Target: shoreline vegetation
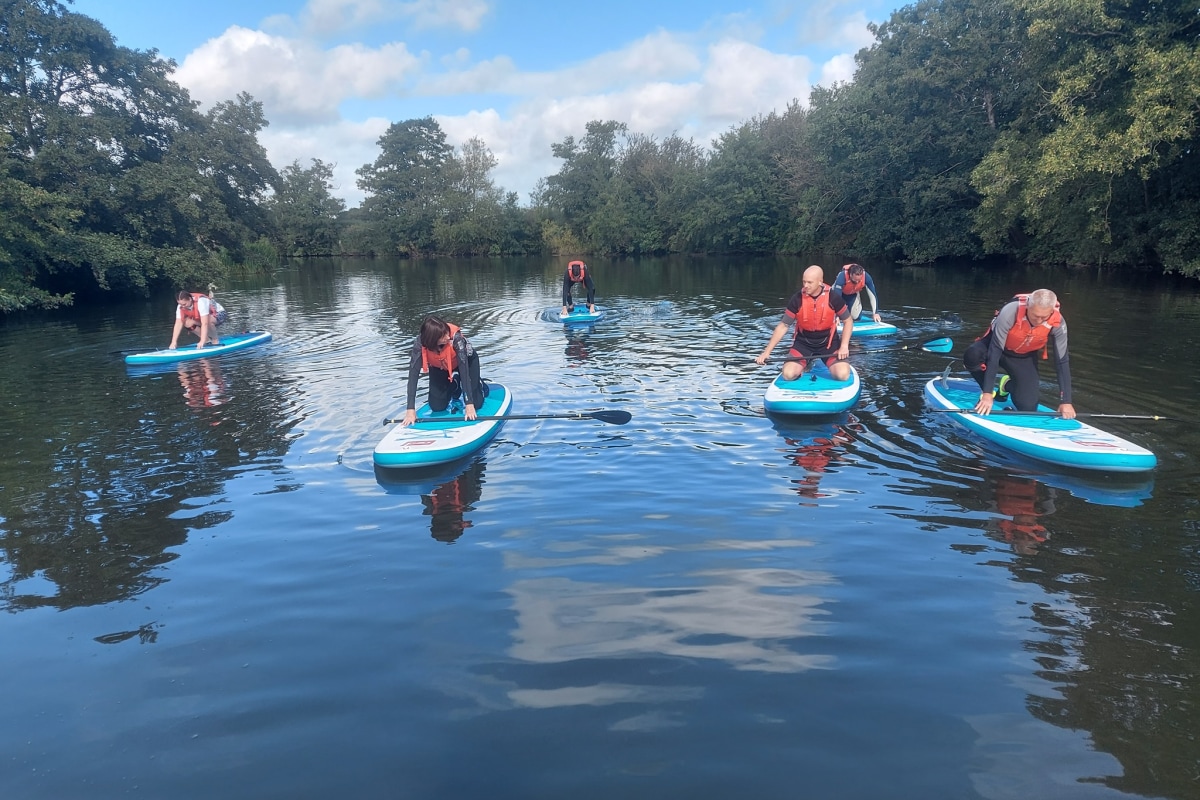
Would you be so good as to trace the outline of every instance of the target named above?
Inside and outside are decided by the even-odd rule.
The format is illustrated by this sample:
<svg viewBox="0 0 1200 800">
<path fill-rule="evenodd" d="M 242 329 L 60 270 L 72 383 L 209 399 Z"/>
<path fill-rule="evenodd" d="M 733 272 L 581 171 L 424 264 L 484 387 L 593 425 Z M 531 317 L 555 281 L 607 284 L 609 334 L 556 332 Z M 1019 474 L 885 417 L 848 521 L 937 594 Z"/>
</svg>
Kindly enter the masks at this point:
<svg viewBox="0 0 1200 800">
<path fill-rule="evenodd" d="M 1166 2 L 1148 16 L 1134 6 L 1068 9 L 1031 0 L 916 2 L 871 28 L 876 42 L 858 53 L 853 82 L 812 89 L 810 97 L 735 125 L 706 146 L 675 135 L 660 139 L 630 130 L 623 121 L 595 120 L 551 148 L 561 168 L 540 180 L 526 205 L 491 179 L 498 160 L 479 137 L 452 147 L 433 116 L 394 122 L 378 140 L 379 156 L 356 171 L 365 202 L 352 209 L 333 194 L 332 167 L 318 158 L 274 168 L 257 136 L 269 124 L 261 103 L 245 92 L 203 111 L 172 78 L 176 65 L 155 52 L 121 48 L 100 22 L 50 0 L 9 0 L 0 24 L 0 313 L 70 305 L 77 295 L 134 294 L 217 281 L 234 271 L 267 269 L 287 258 L 547 255 L 794 254 L 817 251 L 910 264 L 1001 259 L 1052 266 L 1126 269 L 1200 277 L 1200 50 L 1193 3 Z"/>
</svg>

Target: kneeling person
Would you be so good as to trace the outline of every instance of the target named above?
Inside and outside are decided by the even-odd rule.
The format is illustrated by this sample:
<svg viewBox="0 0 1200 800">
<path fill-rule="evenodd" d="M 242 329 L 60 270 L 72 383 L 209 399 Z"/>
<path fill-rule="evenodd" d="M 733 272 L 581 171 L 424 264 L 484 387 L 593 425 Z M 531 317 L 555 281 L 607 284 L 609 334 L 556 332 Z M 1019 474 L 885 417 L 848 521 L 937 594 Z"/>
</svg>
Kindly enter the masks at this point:
<svg viewBox="0 0 1200 800">
<path fill-rule="evenodd" d="M 790 326 L 794 323 L 795 331 L 789 357 L 796 360 L 785 361 L 782 371 L 783 380 L 795 380 L 803 374 L 807 360 L 823 357 L 833 379 L 842 381 L 850 379 L 849 347 L 853 326 L 853 319 L 840 293 L 831 292 L 831 287 L 825 284 L 823 269 L 816 264 L 807 268 L 803 274 L 802 287 L 790 300 L 781 320 L 776 326 L 768 344 L 755 361 L 763 365 L 775 347 L 787 333 Z M 843 329 L 840 340 L 835 347 L 837 320 L 842 320 Z"/>
<path fill-rule="evenodd" d="M 227 320 L 227 312 L 220 304 L 209 296 L 201 293 L 190 293 L 185 290 L 178 293 L 174 327 L 169 349 L 177 349 L 179 335 L 184 328 L 199 337 L 198 348 L 203 348 L 206 344 L 219 345 L 220 341 L 217 328 Z"/>
<path fill-rule="evenodd" d="M 416 421 L 416 399 L 417 385 L 421 372 L 427 371 L 429 375 L 428 403 L 432 411 L 443 411 L 448 408 L 451 401 L 462 397 L 464 404 L 464 419 L 475 420 L 488 392 L 480 376 L 479 359 L 477 353 L 458 327 L 437 316 L 429 316 L 423 321 L 419 335 L 412 347 L 407 387 L 407 409 L 401 426 L 409 426 Z"/>
</svg>

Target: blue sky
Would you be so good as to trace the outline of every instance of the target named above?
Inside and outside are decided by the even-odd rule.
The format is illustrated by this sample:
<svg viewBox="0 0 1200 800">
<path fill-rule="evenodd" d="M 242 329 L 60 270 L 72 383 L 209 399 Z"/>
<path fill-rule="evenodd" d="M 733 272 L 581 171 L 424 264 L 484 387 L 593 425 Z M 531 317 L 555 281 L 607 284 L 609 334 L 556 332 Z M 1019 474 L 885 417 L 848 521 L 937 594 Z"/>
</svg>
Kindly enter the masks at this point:
<svg viewBox="0 0 1200 800">
<path fill-rule="evenodd" d="M 317 158 L 335 165 L 336 194 L 353 207 L 363 198 L 355 183 L 355 169 L 377 158 L 379 138 L 392 122 L 433 115 L 455 146 L 475 136 L 483 140 L 499 162 L 492 176 L 497 185 L 519 193 L 524 204 L 537 179 L 556 173 L 562 163 L 551 155 L 551 144 L 584 134 L 587 121 L 613 119 L 626 123 L 632 131 L 661 138 L 676 133 L 707 147 L 716 136 L 753 116 L 783 109 L 795 98 L 806 104 L 811 87 L 851 79 L 854 52 L 872 42 L 867 23 L 885 21 L 901 3 L 872 0 L 606 0 L 594 3 L 494 0 L 77 0 L 67 7 L 101 21 L 123 47 L 155 50 L 178 63 L 175 79 L 206 107 L 246 91 L 262 102 L 271 125 L 259 136 L 275 166 Z"/>
</svg>

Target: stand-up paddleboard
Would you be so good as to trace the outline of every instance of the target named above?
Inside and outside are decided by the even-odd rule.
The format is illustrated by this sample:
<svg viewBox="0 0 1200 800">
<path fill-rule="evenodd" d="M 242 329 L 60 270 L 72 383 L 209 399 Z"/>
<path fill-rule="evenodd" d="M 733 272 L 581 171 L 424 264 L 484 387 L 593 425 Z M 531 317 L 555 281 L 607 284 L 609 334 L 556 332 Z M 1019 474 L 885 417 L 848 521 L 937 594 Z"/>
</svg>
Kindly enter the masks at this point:
<svg viewBox="0 0 1200 800">
<path fill-rule="evenodd" d="M 897 326 L 886 322 L 877 322 L 865 316 L 862 319 L 854 321 L 852 333 L 852 338 L 893 335 L 898 332 Z M 840 320 L 837 326 L 838 334 L 840 335 L 842 327 Z"/>
<path fill-rule="evenodd" d="M 395 423 L 374 450 L 374 464 L 381 467 L 396 468 L 426 467 L 457 460 L 481 448 L 497 435 L 504 419 L 463 420 L 461 406 L 457 400 L 447 411 L 434 412 L 425 403 L 417 410 L 418 423 L 407 427 Z M 511 395 L 502 384 L 488 382 L 489 393 L 482 407 L 475 410 L 480 417 L 504 417 L 512 406 Z"/>
<path fill-rule="evenodd" d="M 605 315 L 605 310 L 599 306 L 595 306 L 595 312 L 589 312 L 587 303 L 577 303 L 569 309 L 567 314 L 559 314 L 558 317 L 565 324 L 592 324 L 602 319 Z"/>
<path fill-rule="evenodd" d="M 849 378 L 843 382 L 832 378 L 823 360 L 815 360 L 801 377 L 788 382 L 779 374 L 767 388 L 764 398 L 764 408 L 770 413 L 805 415 L 835 414 L 846 410 L 853 406 L 862 391 L 858 372 L 851 365 Z"/>
<path fill-rule="evenodd" d="M 172 349 L 164 349 L 129 355 L 125 356 L 125 363 L 132 365 L 147 365 L 214 357 L 227 353 L 252 347 L 271 340 L 272 336 L 270 332 L 262 331 L 251 331 L 241 334 L 222 336 L 220 344 L 198 348 L 193 345 L 188 345 Z"/>
<path fill-rule="evenodd" d="M 1015 410 L 1009 400 L 994 402 L 992 414 L 982 415 L 971 412 L 981 393 L 974 380 L 939 377 L 927 382 L 924 392 L 926 401 L 935 409 L 963 409 L 964 413 L 952 413 L 946 415 L 986 439 L 1023 455 L 1057 465 L 1084 469 L 1119 472 L 1141 472 L 1153 469 L 1157 464 L 1156 456 L 1150 451 L 1122 438 L 1075 419 L 1067 420 L 1057 416 L 1041 416 L 1002 412 Z M 1050 407 L 1039 405 L 1039 411 L 1054 412 Z"/>
</svg>

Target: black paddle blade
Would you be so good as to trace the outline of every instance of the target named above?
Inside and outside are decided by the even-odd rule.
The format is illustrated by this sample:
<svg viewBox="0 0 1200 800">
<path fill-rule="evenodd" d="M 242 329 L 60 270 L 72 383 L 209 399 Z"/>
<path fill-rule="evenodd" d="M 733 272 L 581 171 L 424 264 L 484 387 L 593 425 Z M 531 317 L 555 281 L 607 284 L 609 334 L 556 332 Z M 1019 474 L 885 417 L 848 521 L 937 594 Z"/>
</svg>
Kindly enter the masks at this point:
<svg viewBox="0 0 1200 800">
<path fill-rule="evenodd" d="M 618 425 L 624 425 L 631 421 L 632 417 L 632 413 L 622 410 L 602 410 L 604 411 L 590 412 L 586 416 L 611 424 Z"/>
</svg>

